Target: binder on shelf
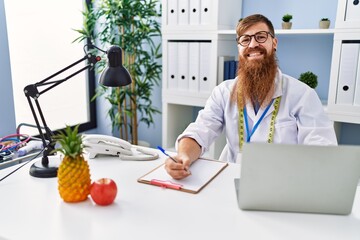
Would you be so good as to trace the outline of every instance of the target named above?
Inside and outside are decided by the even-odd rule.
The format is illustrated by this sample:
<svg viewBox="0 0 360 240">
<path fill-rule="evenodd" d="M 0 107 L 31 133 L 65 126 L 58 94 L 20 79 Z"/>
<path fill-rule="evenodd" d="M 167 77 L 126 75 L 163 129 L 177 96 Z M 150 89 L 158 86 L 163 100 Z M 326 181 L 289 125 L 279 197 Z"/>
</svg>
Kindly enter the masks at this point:
<svg viewBox="0 0 360 240">
<path fill-rule="evenodd" d="M 198 193 L 208 184 L 224 169 L 228 166 L 228 163 L 220 161 L 212 160 L 201 158 L 194 162 L 190 167 L 191 175 L 181 180 L 176 180 L 172 178 L 166 171 L 163 164 L 154 169 L 137 180 L 139 183 L 143 183 L 165 188 L 177 190 L 190 193 Z"/>
<path fill-rule="evenodd" d="M 187 0 L 179 0 L 178 3 L 178 24 L 181 25 L 188 25 L 189 23 L 189 1 Z"/>
<path fill-rule="evenodd" d="M 200 9 L 201 7 L 200 16 L 200 24 L 202 25 L 206 25 L 210 24 L 211 20 L 211 13 L 212 11 L 211 0 L 200 0 Z"/>
<path fill-rule="evenodd" d="M 189 64 L 189 42 L 178 42 L 178 80 L 177 78 L 178 84 L 178 89 L 187 90 L 189 89 L 189 79 L 188 81 L 189 73 L 189 68 L 188 70 Z"/>
<path fill-rule="evenodd" d="M 190 42 L 189 45 L 189 78 L 188 76 L 189 82 L 189 91 L 193 91 L 198 92 L 199 90 L 199 76 L 200 56 L 200 43 L 198 42 Z"/>
<path fill-rule="evenodd" d="M 358 64 L 359 56 L 360 43 L 342 43 L 341 50 L 338 82 L 336 100 L 336 104 L 352 105 L 354 100 L 355 87 L 356 73 Z"/>
<path fill-rule="evenodd" d="M 231 60 L 230 63 L 229 75 L 229 79 L 234 79 L 236 75 L 236 65 L 237 65 L 235 60 Z"/>
<path fill-rule="evenodd" d="M 359 51 L 358 62 L 357 69 L 357 73 L 355 82 L 355 86 L 354 101 L 354 105 L 356 106 L 360 106 L 360 49 Z"/>
<path fill-rule="evenodd" d="M 167 60 L 167 87 L 170 89 L 175 89 L 179 86 L 177 85 L 178 79 L 178 43 L 176 42 L 170 42 L 170 40 L 167 44 L 167 49 L 168 53 Z"/>
<path fill-rule="evenodd" d="M 190 0 L 189 3 L 189 24 L 192 25 L 199 25 L 200 23 L 200 0 Z"/>
<path fill-rule="evenodd" d="M 229 76 L 226 76 L 229 71 L 229 64 L 227 64 L 227 68 L 225 68 L 226 61 L 227 62 L 235 58 L 231 56 L 219 56 L 218 59 L 218 73 L 217 84 L 219 84 L 225 80 L 229 79 L 227 77 Z"/>
<path fill-rule="evenodd" d="M 229 61 L 225 61 L 224 66 L 224 70 L 225 68 L 224 73 L 224 80 L 226 80 L 230 79 L 230 64 L 231 60 L 227 60 Z"/>
<path fill-rule="evenodd" d="M 210 76 L 211 56 L 211 42 L 200 42 L 200 67 L 199 76 L 200 76 L 199 83 L 199 91 L 202 92 L 209 92 L 211 91 L 210 86 Z"/>
<path fill-rule="evenodd" d="M 345 21 L 355 21 L 360 22 L 360 5 L 358 1 L 350 1 L 348 0 L 346 6 Z"/>
<path fill-rule="evenodd" d="M 168 7 L 167 12 L 167 24 L 170 25 L 177 25 L 178 23 L 178 0 L 167 0 L 168 5 L 166 6 Z"/>
</svg>

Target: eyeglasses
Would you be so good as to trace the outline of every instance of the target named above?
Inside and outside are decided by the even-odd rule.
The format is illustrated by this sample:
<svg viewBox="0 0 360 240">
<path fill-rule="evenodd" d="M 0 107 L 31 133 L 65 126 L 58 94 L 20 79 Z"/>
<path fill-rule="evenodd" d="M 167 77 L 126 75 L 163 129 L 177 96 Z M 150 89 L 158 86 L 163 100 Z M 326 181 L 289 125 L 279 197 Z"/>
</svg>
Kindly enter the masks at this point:
<svg viewBox="0 0 360 240">
<path fill-rule="evenodd" d="M 263 43 L 267 41 L 269 34 L 273 39 L 274 37 L 271 32 L 263 31 L 259 31 L 253 35 L 249 35 L 245 34 L 240 36 L 236 38 L 237 43 L 244 47 L 248 46 L 250 43 L 253 36 L 255 40 L 255 41 L 259 43 Z"/>
</svg>

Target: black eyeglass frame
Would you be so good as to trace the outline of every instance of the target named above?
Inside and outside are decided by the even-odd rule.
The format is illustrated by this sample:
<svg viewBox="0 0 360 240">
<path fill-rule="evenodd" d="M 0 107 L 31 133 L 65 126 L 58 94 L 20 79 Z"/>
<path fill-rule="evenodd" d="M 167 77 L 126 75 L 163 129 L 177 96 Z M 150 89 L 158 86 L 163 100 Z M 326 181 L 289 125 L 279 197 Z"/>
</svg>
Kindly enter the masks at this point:
<svg viewBox="0 0 360 240">
<path fill-rule="evenodd" d="M 244 34 L 237 37 L 236 38 L 236 42 L 242 46 L 245 47 L 249 46 L 251 42 L 252 38 L 254 38 L 257 43 L 263 43 L 267 41 L 268 39 L 268 35 L 270 35 L 273 39 L 274 37 L 274 36 L 271 32 L 267 31 L 260 31 L 252 35 Z M 248 43 L 249 44 L 244 45 L 239 42 L 240 38 L 246 36 L 250 37 L 250 39 Z M 258 41 L 257 37 L 255 36 L 259 34 L 260 33 L 266 33 L 266 39 L 263 41 Z"/>
</svg>

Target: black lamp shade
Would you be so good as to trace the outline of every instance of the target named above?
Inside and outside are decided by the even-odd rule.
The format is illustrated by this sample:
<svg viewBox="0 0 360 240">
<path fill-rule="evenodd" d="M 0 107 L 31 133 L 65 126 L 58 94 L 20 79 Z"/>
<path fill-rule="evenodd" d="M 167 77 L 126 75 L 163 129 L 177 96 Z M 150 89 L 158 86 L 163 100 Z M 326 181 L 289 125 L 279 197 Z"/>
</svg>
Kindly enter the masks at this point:
<svg viewBox="0 0 360 240">
<path fill-rule="evenodd" d="M 120 47 L 116 46 L 111 46 L 107 52 L 108 60 L 108 66 L 105 68 L 100 77 L 100 84 L 111 87 L 117 87 L 129 85 L 132 82 L 131 77 L 129 73 L 122 65 L 122 51 Z"/>
</svg>

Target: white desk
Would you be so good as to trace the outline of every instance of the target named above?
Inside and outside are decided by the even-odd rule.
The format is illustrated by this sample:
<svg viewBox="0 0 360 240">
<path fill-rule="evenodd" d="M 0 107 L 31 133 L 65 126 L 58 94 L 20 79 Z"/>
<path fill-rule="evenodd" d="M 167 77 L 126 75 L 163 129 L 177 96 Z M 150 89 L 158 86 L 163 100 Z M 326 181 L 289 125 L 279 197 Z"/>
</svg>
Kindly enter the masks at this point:
<svg viewBox="0 0 360 240">
<path fill-rule="evenodd" d="M 243 211 L 238 209 L 234 185 L 234 177 L 238 176 L 239 165 L 231 164 L 205 188 L 197 195 L 166 189 L 136 182 L 138 178 L 163 162 L 159 160 L 147 162 L 121 161 L 115 158 L 106 157 L 89 160 L 93 180 L 103 177 L 109 177 L 115 180 L 118 186 L 118 194 L 114 204 L 104 207 L 94 205 L 90 198 L 84 202 L 72 204 L 65 203 L 60 199 L 57 189 L 57 178 L 45 179 L 31 177 L 28 173 L 31 163 L 24 167 L 17 172 L 0 183 L 0 239 L 84 239 L 88 240 L 95 239 L 153 240 L 216 239 L 258 239 L 292 239 L 324 239 L 328 240 L 351 239 L 360 240 L 360 195 L 359 186 L 352 214 L 347 216 L 247 211 Z M 0 178 L 6 174 L 8 169 L 0 170 Z"/>
</svg>

